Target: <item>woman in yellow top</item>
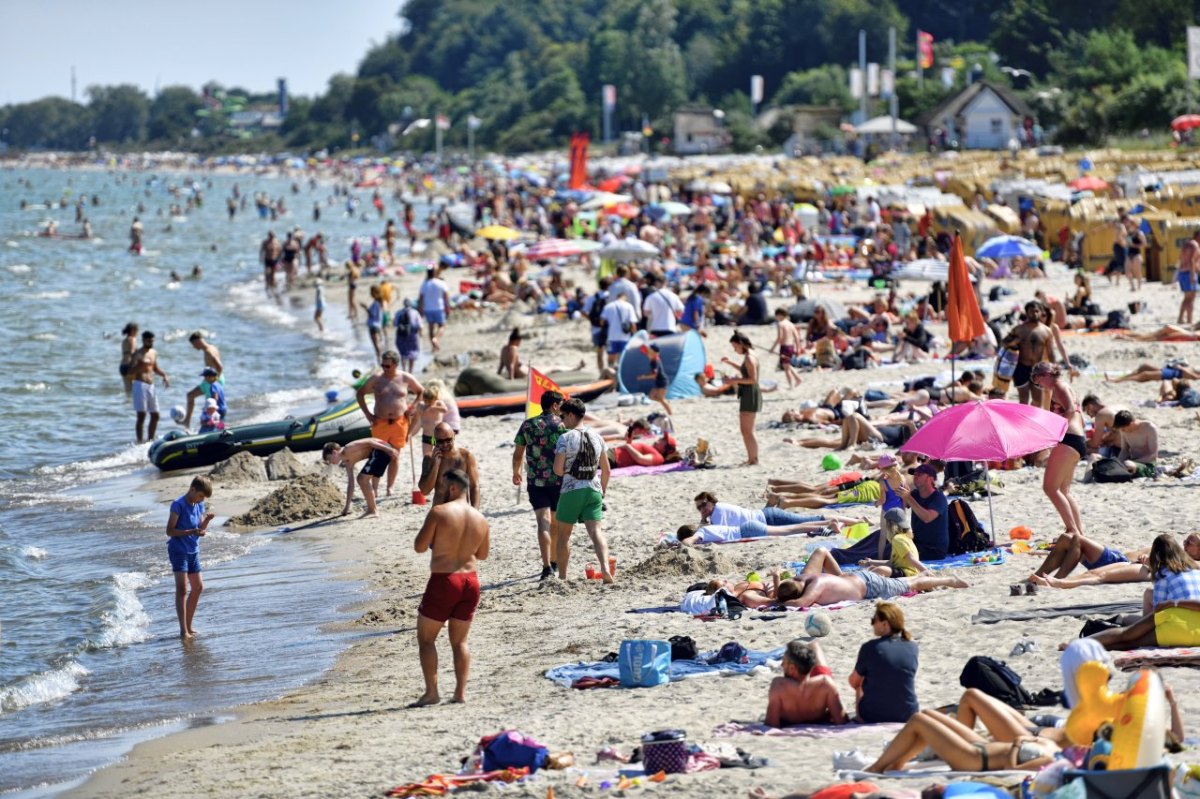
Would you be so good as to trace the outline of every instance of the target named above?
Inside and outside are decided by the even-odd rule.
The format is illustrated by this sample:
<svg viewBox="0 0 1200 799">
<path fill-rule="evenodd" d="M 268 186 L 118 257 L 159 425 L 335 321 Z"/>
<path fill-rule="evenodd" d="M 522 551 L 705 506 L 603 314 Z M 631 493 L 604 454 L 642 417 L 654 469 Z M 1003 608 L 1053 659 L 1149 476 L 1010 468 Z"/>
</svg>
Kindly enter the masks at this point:
<svg viewBox="0 0 1200 799">
<path fill-rule="evenodd" d="M 859 561 L 859 565 L 885 577 L 911 577 L 930 570 L 919 560 L 919 553 L 913 540 L 911 527 L 906 511 L 902 508 L 891 508 L 883 514 L 883 530 L 891 546 L 891 560 L 866 559 Z"/>
</svg>

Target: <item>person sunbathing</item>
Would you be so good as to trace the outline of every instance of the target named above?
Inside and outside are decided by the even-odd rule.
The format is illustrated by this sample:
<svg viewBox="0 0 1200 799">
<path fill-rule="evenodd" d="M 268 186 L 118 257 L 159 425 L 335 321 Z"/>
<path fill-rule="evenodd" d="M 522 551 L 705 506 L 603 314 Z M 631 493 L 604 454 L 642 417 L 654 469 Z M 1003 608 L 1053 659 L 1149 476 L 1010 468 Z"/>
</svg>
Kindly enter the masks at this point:
<svg viewBox="0 0 1200 799">
<path fill-rule="evenodd" d="M 609 452 L 616 468 L 635 466 L 656 466 L 679 461 L 681 457 L 678 452 L 675 438 L 668 431 L 664 431 L 658 438 L 642 437 L 637 440 L 631 439 L 610 448 Z"/>
<path fill-rule="evenodd" d="M 1169 342 L 1200 341 L 1200 334 L 1195 329 L 1169 324 L 1154 331 L 1143 333 L 1129 332 L 1115 335 L 1116 339 L 1148 342 L 1163 341 Z"/>
<path fill-rule="evenodd" d="M 1026 723 L 1001 709 L 981 700 L 974 700 L 985 713 L 972 717 L 972 726 L 935 710 L 923 710 L 913 715 L 876 761 L 865 768 L 866 772 L 879 773 L 905 770 L 913 759 L 927 747 L 954 770 L 965 771 L 1019 770 L 1036 771 L 1054 760 L 1061 747 L 1057 740 L 1031 734 Z M 984 738 L 974 730 L 973 723 L 976 718 L 982 722 L 993 739 Z"/>
<path fill-rule="evenodd" d="M 784 438 L 782 442 L 805 448 L 824 448 L 843 450 L 856 445 L 879 441 L 891 447 L 900 447 L 910 438 L 916 429 L 915 423 L 904 416 L 898 418 L 886 417 L 877 427 L 860 414 L 855 411 L 842 420 L 842 433 L 838 436 L 815 436 L 796 439 Z"/>
<path fill-rule="evenodd" d="M 846 517 L 834 517 L 829 519 L 782 525 L 770 525 L 754 520 L 743 522 L 737 526 L 708 524 L 700 525 L 686 524 L 679 527 L 676 533 L 677 540 L 683 545 L 688 546 L 728 543 L 753 539 L 785 536 L 807 533 L 811 534 L 831 531 L 835 534 L 840 534 L 842 527 L 848 524 L 853 524 L 857 521 Z"/>
<path fill-rule="evenodd" d="M 791 607 L 810 607 L 816 605 L 830 605 L 845 601 L 890 599 L 909 593 L 922 593 L 941 588 L 968 588 L 968 583 L 956 576 L 925 573 L 913 577 L 887 578 L 866 570 L 844 573 L 826 548 L 814 550 L 802 572 L 791 579 L 781 581 L 775 597 L 779 603 Z"/>
<path fill-rule="evenodd" d="M 1200 379 L 1200 371 L 1191 369 L 1186 361 L 1176 360 L 1170 360 L 1161 367 L 1148 363 L 1139 364 L 1135 369 L 1125 374 L 1114 377 L 1105 372 L 1104 376 L 1106 383 L 1170 381 L 1181 378 L 1192 380 Z"/>
<path fill-rule="evenodd" d="M 819 643 L 794 640 L 788 643 L 782 662 L 783 676 L 774 678 L 769 689 L 765 725 L 777 728 L 803 724 L 844 724 L 847 720 L 831 670 L 827 664 Z"/>
<path fill-rule="evenodd" d="M 1129 570 L 1129 579 L 1108 580 L 1104 582 L 1131 582 L 1149 578 L 1137 576 L 1141 569 L 1136 563 L 1139 553 L 1126 554 L 1114 548 L 1103 545 L 1075 532 L 1066 532 L 1059 536 L 1041 564 L 1028 580 L 1040 585 L 1054 585 L 1044 578 L 1052 572 L 1055 579 L 1066 578 L 1080 563 L 1089 571 L 1115 565 L 1132 566 L 1136 568 Z"/>
<path fill-rule="evenodd" d="M 767 490 L 766 499 L 768 507 L 776 507 L 784 509 L 797 508 L 819 509 L 832 505 L 857 504 L 876 504 L 883 495 L 882 482 L 871 479 L 867 479 L 854 484 L 812 486 L 818 490 L 791 494 L 785 487 Z"/>
</svg>

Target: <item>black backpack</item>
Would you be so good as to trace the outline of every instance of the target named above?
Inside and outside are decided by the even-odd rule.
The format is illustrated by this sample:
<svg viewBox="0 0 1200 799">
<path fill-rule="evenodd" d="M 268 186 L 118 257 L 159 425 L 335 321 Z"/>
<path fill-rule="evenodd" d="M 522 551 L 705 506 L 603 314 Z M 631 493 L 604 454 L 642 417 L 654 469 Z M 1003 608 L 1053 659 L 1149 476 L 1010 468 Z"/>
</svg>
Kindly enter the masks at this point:
<svg viewBox="0 0 1200 799">
<path fill-rule="evenodd" d="M 699 654 L 696 642 L 690 636 L 672 636 L 669 640 L 671 647 L 671 660 L 694 660 L 698 659 Z"/>
<path fill-rule="evenodd" d="M 593 443 L 589 430 L 580 430 L 581 441 L 579 449 L 568 471 L 569 475 L 578 480 L 589 481 L 594 478 L 599 468 L 599 453 Z"/>
<path fill-rule="evenodd" d="M 960 676 L 960 684 L 965 688 L 975 688 L 1015 708 L 1035 704 L 1034 697 L 1021 684 L 1021 677 L 1004 663 L 986 656 L 973 656 L 967 662 Z"/>
<path fill-rule="evenodd" d="M 589 321 L 592 327 L 601 328 L 605 326 L 605 322 L 602 317 L 603 310 L 606 305 L 608 297 L 608 292 L 602 292 L 598 291 L 594 296 L 592 304 L 588 314 Z"/>
<path fill-rule="evenodd" d="M 955 499 L 950 502 L 947 509 L 949 537 L 948 548 L 948 555 L 958 555 L 986 550 L 992 547 L 991 539 L 976 517 L 970 505 L 961 499 Z"/>
<path fill-rule="evenodd" d="M 1093 479 L 1098 483 L 1123 483 L 1132 481 L 1134 477 L 1120 460 L 1109 457 L 1098 459 L 1092 466 Z"/>
<path fill-rule="evenodd" d="M 1126 329 L 1130 329 L 1130 321 L 1129 316 L 1125 311 L 1119 310 L 1113 310 L 1108 312 L 1105 322 L 1102 324 L 1101 329 L 1105 330 Z"/>
<path fill-rule="evenodd" d="M 395 328 L 397 339 L 406 338 L 411 335 L 413 330 L 412 320 L 412 316 L 409 308 L 402 308 L 397 314 L 395 318 Z"/>
</svg>

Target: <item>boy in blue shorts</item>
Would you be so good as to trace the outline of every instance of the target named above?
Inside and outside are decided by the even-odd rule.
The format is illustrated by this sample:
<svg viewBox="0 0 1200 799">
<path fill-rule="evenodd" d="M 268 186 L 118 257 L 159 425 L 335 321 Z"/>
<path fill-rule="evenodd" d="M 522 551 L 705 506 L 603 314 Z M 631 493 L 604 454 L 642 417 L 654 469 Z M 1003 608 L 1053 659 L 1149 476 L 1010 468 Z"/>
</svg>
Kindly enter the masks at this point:
<svg viewBox="0 0 1200 799">
<path fill-rule="evenodd" d="M 193 480 L 186 494 L 175 500 L 171 505 L 166 531 L 168 538 L 168 554 L 175 580 L 175 603 L 180 629 L 180 637 L 185 640 L 193 638 L 195 634 L 192 623 L 203 587 L 199 557 L 199 537 L 204 536 L 214 514 L 205 512 L 205 500 L 212 496 L 212 481 L 206 476 L 197 476 Z"/>
</svg>

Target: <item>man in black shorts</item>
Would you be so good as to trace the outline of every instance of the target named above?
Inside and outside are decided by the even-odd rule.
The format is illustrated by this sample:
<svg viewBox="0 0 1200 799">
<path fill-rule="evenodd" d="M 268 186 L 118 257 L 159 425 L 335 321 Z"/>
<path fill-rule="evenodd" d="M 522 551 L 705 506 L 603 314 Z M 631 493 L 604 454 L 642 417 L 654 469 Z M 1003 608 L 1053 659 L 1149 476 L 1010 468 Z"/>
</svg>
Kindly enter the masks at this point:
<svg viewBox="0 0 1200 799">
<path fill-rule="evenodd" d="M 545 391 L 541 399 L 542 414 L 523 420 L 514 440 L 515 446 L 512 458 L 513 484 L 519 486 L 522 480 L 521 469 L 523 463 L 527 471 L 529 501 L 535 513 L 542 566 L 541 579 L 545 580 L 557 570 L 557 564 L 552 561 L 554 550 L 552 516 L 557 507 L 562 478 L 553 472 L 554 452 L 558 439 L 566 430 L 559 415 L 563 397 L 558 391 Z"/>
<path fill-rule="evenodd" d="M 1018 347 L 1018 362 L 1012 377 L 1012 385 L 1017 388 L 1019 401 L 1024 404 L 1040 404 L 1041 392 L 1031 381 L 1033 367 L 1041 361 L 1053 361 L 1050 348 L 1052 332 L 1050 328 L 1041 322 L 1041 304 L 1035 301 L 1026 303 L 1021 322 L 1009 332 L 1002 343 L 1003 348 Z"/>
<path fill-rule="evenodd" d="M 367 460 L 357 478 L 368 510 L 359 518 L 378 518 L 376 496 L 379 479 L 387 470 L 393 459 L 398 457 L 398 450 L 384 441 L 374 438 L 368 438 L 355 441 L 344 447 L 333 442 L 326 444 L 323 450 L 323 462 L 333 465 L 341 465 L 346 469 L 347 479 L 346 501 L 341 515 L 347 515 L 350 510 L 354 492 L 355 478 L 353 471 L 354 464 L 361 460 Z"/>
</svg>

